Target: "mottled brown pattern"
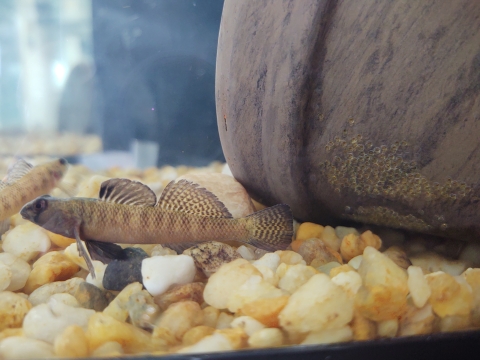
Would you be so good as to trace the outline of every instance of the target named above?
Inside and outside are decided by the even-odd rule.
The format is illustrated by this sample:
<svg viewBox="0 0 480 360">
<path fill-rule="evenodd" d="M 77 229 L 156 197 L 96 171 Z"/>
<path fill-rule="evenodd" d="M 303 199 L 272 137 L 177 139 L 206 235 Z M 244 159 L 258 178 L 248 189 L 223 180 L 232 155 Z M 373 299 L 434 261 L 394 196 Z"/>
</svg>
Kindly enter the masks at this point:
<svg viewBox="0 0 480 360">
<path fill-rule="evenodd" d="M 60 180 L 66 170 L 66 163 L 60 162 L 60 160 L 56 160 L 34 167 L 25 175 L 13 183 L 8 185 L 0 191 L 0 221 L 4 220 L 20 211 L 20 210 L 25 203 L 34 199 L 39 196 L 49 193 L 56 185 Z"/>
</svg>

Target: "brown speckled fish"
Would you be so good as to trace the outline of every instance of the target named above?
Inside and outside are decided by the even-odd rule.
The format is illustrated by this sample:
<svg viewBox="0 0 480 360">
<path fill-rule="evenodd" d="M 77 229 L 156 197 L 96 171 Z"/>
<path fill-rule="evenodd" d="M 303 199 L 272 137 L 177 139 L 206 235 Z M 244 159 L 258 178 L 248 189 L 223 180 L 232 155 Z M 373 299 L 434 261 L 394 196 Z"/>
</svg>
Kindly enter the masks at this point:
<svg viewBox="0 0 480 360">
<path fill-rule="evenodd" d="M 41 195 L 49 193 L 55 187 L 62 178 L 67 168 L 67 161 L 64 159 L 59 159 L 43 164 L 34 167 L 23 159 L 19 159 L 11 168 L 3 181 L 0 181 L 0 233 L 8 229 L 8 221 L 11 216 L 19 212 L 23 205 Z"/>
<path fill-rule="evenodd" d="M 274 206 L 255 213 L 244 218 L 234 219 L 230 213 L 214 194 L 186 180 L 173 181 L 165 188 L 157 202 L 155 193 L 147 186 L 138 182 L 125 179 L 111 179 L 102 183 L 98 199 L 80 198 L 57 199 L 47 196 L 42 196 L 25 205 L 21 212 L 23 217 L 50 231 L 76 240 L 80 255 L 85 258 L 91 274 L 94 276 L 93 266 L 80 240 L 85 240 L 86 245 L 92 259 L 107 262 L 120 256 L 121 248 L 111 243 L 189 245 L 193 242 L 232 240 L 250 244 L 268 250 L 284 249 L 291 243 L 293 232 L 293 219 L 289 206 L 283 204 Z"/>
</svg>

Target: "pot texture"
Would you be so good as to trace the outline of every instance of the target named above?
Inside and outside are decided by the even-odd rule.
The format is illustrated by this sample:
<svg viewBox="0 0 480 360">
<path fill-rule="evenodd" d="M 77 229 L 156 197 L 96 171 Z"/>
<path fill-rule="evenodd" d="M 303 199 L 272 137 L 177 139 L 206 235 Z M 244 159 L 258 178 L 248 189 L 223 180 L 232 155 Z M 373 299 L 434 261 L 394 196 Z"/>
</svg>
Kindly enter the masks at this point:
<svg viewBox="0 0 480 360">
<path fill-rule="evenodd" d="M 224 154 L 233 174 L 247 189 L 255 199 L 266 204 L 288 203 L 299 220 L 335 225 L 349 220 L 465 239 L 480 239 L 480 2 L 472 0 L 376 1 L 363 0 L 289 1 L 226 0 L 221 22 L 216 73 L 216 99 L 218 126 Z"/>
</svg>

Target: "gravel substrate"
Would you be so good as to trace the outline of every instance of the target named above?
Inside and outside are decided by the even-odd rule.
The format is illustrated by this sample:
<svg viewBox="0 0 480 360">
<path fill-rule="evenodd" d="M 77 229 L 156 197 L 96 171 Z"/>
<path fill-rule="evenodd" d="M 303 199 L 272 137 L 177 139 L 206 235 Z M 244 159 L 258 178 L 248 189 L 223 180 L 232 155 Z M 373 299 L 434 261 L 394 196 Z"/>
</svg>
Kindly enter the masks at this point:
<svg viewBox="0 0 480 360">
<path fill-rule="evenodd" d="M 96 279 L 90 276 L 73 240 L 49 232 L 24 220 L 17 214 L 11 218 L 11 229 L 2 236 L 0 259 L 0 358 L 15 359 L 62 357 L 113 357 L 125 354 L 152 354 L 193 353 L 356 341 L 465 330 L 480 328 L 480 267 L 480 246 L 381 229 L 335 227 L 310 223 L 295 224 L 295 235 L 289 250 L 268 252 L 243 244 L 208 242 L 189 248 L 181 254 L 161 245 L 125 245 L 122 259 L 106 265 L 94 260 Z M 214 163 L 205 168 L 170 167 L 135 170 L 110 169 L 97 175 L 82 166 L 71 166 L 64 179 L 64 185 L 78 196 L 97 197 L 100 184 L 108 178 L 121 177 L 142 181 L 159 194 L 169 181 L 182 177 L 195 182 L 215 193 L 235 217 L 242 217 L 262 208 L 260 204 L 252 202 L 241 185 L 233 179 L 224 164 Z M 52 196 L 66 197 L 60 189 L 54 189 Z"/>
</svg>

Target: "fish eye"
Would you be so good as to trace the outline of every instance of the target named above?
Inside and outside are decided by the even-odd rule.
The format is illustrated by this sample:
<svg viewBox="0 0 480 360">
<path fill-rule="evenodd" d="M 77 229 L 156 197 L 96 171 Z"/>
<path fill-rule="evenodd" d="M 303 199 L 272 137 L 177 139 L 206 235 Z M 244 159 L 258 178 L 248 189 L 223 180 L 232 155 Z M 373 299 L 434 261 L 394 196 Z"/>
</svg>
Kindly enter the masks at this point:
<svg viewBox="0 0 480 360">
<path fill-rule="evenodd" d="M 61 158 L 60 157 L 59 162 L 61 165 L 66 165 L 67 164 L 67 160 L 63 158 Z"/>
<path fill-rule="evenodd" d="M 42 210 L 46 209 L 47 205 L 47 203 L 45 199 L 41 199 L 37 201 L 36 201 L 34 205 L 34 208 L 37 210 Z"/>
</svg>

